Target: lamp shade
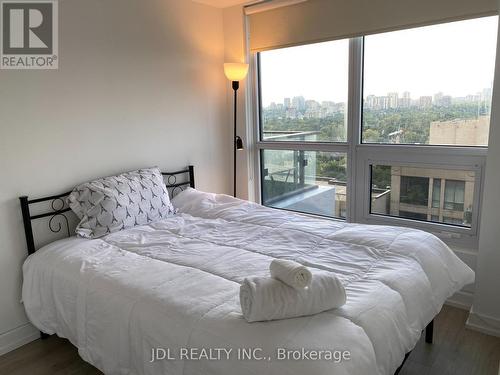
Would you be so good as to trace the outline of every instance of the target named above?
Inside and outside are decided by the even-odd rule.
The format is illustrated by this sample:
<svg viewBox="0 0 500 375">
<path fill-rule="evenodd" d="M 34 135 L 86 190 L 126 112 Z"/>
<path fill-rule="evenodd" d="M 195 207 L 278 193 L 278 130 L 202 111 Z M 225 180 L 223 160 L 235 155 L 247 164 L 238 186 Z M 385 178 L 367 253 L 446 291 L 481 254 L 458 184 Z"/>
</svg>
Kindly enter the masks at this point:
<svg viewBox="0 0 500 375">
<path fill-rule="evenodd" d="M 248 72 L 249 65 L 245 63 L 224 63 L 224 72 L 227 78 L 231 81 L 239 81 L 243 80 L 246 76 Z"/>
</svg>

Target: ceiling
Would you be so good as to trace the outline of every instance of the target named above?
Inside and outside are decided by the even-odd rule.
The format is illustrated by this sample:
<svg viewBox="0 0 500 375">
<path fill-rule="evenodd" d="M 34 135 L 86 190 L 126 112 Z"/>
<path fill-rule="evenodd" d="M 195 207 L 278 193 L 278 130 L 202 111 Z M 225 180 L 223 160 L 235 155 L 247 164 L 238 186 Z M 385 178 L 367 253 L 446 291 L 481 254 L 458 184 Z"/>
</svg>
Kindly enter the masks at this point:
<svg viewBox="0 0 500 375">
<path fill-rule="evenodd" d="M 254 0 L 202 0 L 192 0 L 195 2 L 204 4 L 219 8 L 223 8 L 230 7 L 235 5 L 253 3 L 257 2 Z"/>
</svg>

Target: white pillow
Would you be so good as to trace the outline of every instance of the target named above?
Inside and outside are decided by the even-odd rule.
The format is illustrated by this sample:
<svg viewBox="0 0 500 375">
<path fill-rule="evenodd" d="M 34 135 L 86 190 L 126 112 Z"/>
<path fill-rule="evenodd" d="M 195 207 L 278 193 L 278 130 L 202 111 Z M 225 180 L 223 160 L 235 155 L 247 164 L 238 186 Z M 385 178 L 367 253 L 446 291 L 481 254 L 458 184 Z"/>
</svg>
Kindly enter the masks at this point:
<svg viewBox="0 0 500 375">
<path fill-rule="evenodd" d="M 79 185 L 73 190 L 68 198 L 69 206 L 81 220 L 76 229 L 77 235 L 87 238 L 98 238 L 110 233 L 140 225 L 146 224 L 160 220 L 174 213 L 163 178 L 159 169 L 155 167 L 128 172 L 118 175 L 99 179 Z"/>
</svg>

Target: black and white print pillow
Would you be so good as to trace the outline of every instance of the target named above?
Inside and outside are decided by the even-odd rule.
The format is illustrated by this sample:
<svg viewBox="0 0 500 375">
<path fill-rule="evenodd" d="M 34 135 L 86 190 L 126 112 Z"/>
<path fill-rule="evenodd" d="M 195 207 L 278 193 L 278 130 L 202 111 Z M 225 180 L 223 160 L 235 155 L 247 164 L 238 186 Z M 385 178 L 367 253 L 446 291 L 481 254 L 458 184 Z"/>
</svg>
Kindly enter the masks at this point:
<svg viewBox="0 0 500 375">
<path fill-rule="evenodd" d="M 87 238 L 98 238 L 110 233 L 116 232 L 124 229 L 146 224 L 160 220 L 174 213 L 174 209 L 170 201 L 160 170 L 156 168 L 148 168 L 124 173 L 116 176 L 112 176 L 99 179 L 79 185 L 73 190 L 68 198 L 69 206 L 80 219 L 76 231 L 77 235 Z"/>
</svg>

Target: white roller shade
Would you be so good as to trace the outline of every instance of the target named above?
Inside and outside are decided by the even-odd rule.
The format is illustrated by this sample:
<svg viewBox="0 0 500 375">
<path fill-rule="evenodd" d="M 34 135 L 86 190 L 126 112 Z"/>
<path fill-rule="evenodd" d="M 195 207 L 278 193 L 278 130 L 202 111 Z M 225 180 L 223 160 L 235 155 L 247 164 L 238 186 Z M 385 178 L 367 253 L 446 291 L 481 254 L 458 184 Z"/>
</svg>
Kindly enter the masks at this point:
<svg viewBox="0 0 500 375">
<path fill-rule="evenodd" d="M 249 15 L 250 48 L 253 52 L 294 45 L 330 40 L 376 33 L 380 32 L 489 15 L 498 14 L 498 5 L 496 0 L 310 0 L 297 4 L 256 13 Z"/>
</svg>

